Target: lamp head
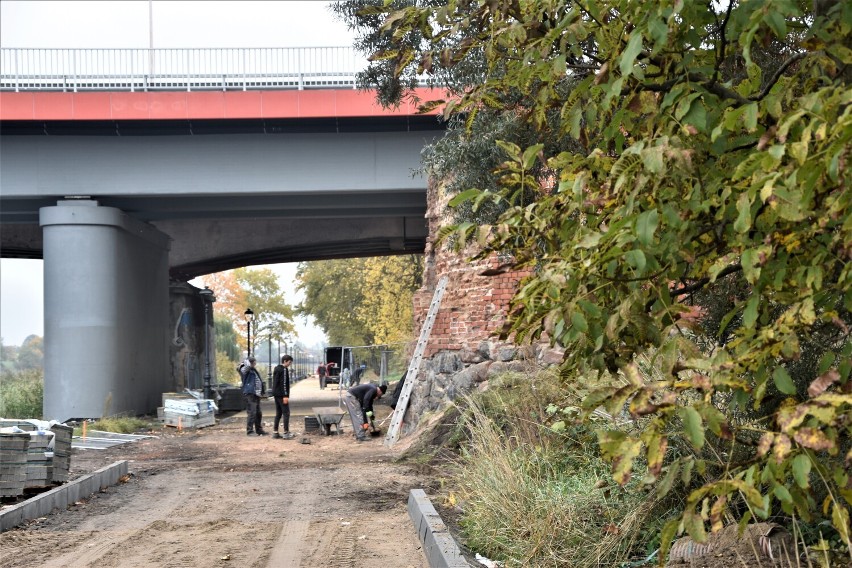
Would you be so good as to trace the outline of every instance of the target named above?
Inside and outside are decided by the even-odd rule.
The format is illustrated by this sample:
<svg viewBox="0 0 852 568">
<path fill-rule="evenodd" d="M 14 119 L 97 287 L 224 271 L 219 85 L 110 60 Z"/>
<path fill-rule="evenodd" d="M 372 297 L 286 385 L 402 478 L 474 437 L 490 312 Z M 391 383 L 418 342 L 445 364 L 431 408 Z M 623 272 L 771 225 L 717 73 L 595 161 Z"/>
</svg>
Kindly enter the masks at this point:
<svg viewBox="0 0 852 568">
<path fill-rule="evenodd" d="M 254 312 L 249 307 L 245 312 L 244 314 L 247 321 L 249 322 L 253 321 L 254 316 Z"/>
<path fill-rule="evenodd" d="M 206 285 L 205 288 L 199 291 L 199 294 L 205 302 L 215 302 L 216 300 L 215 296 L 213 291 L 209 289 Z"/>
</svg>

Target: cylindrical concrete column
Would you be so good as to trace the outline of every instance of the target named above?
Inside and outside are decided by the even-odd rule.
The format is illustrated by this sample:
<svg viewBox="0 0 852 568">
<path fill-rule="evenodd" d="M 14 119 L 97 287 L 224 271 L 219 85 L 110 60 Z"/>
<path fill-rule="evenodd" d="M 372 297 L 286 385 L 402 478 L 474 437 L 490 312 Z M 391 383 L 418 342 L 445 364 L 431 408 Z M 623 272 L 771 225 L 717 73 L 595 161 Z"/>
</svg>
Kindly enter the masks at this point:
<svg viewBox="0 0 852 568">
<path fill-rule="evenodd" d="M 102 207 L 94 200 L 65 200 L 40 210 L 40 223 L 43 229 L 45 345 L 44 415 L 46 419 L 97 418 L 121 413 L 142 414 L 156 408 L 168 382 L 168 236 L 114 208 Z"/>
</svg>

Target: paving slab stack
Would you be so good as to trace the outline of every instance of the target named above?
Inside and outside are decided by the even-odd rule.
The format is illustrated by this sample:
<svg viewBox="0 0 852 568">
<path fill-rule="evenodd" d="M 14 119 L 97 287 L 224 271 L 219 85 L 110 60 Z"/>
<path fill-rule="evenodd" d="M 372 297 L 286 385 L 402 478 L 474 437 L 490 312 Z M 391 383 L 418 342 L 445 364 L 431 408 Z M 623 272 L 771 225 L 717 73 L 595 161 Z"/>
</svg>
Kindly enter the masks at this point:
<svg viewBox="0 0 852 568">
<path fill-rule="evenodd" d="M 73 428 L 60 423 L 52 423 L 36 420 L 0 419 L 0 428 L 7 430 L 15 430 L 28 438 L 26 451 L 19 455 L 14 453 L 20 449 L 5 450 L 2 461 L 3 465 L 13 469 L 17 458 L 24 458 L 24 485 L 16 495 L 24 494 L 24 489 L 44 488 L 67 482 L 70 463 Z M 6 471 L 6 477 L 15 477 L 10 472 Z M 5 493 L 4 496 L 13 496 Z"/>
<path fill-rule="evenodd" d="M 189 428 L 200 428 L 215 425 L 215 414 L 217 407 L 213 400 L 207 399 L 198 399 L 189 394 L 177 393 L 163 393 L 163 406 L 158 409 L 158 416 L 166 426 Z"/>
<path fill-rule="evenodd" d="M 27 463 L 30 438 L 29 433 L 0 433 L 0 497 L 16 497 L 23 494 L 27 479 Z"/>
<path fill-rule="evenodd" d="M 62 424 L 57 423 L 52 425 L 50 429 L 54 434 L 53 478 L 51 479 L 56 483 L 66 483 L 68 480 L 70 466 L 73 431 L 72 427 Z"/>
</svg>

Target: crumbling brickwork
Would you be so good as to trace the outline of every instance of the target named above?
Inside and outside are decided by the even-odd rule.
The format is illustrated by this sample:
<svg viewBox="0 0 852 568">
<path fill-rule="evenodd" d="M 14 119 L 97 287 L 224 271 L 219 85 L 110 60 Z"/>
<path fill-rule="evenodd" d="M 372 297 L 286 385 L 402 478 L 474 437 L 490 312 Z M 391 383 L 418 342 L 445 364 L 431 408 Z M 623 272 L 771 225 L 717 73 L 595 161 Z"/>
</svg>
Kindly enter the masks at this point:
<svg viewBox="0 0 852 568">
<path fill-rule="evenodd" d="M 475 252 L 473 248 L 461 253 L 434 244 L 445 201 L 437 187 L 430 186 L 428 194 L 428 215 L 430 237 L 425 252 L 423 287 L 414 295 L 414 327 L 417 338 L 428 311 L 440 276 L 448 275 L 448 283 L 433 326 L 415 382 L 409 407 L 403 427 L 403 433 L 412 431 L 426 413 L 441 409 L 450 401 L 496 375 L 509 370 L 524 371 L 536 364 L 555 364 L 561 360 L 562 352 L 542 344 L 520 347 L 514 344 L 511 339 L 500 340 L 497 335 L 506 320 L 509 304 L 522 278 L 530 273 L 522 271 L 503 271 L 501 259 L 496 256 L 476 261 L 469 260 Z"/>
<path fill-rule="evenodd" d="M 496 337 L 505 320 L 510 301 L 514 294 L 521 279 L 527 274 L 518 270 L 491 276 L 481 275 L 485 270 L 495 270 L 501 265 L 497 257 L 476 261 L 469 261 L 465 255 L 441 250 L 436 255 L 434 264 L 435 278 L 428 278 L 429 284 L 416 293 L 414 299 L 415 328 L 419 330 L 426 316 L 434 293 L 435 282 L 443 275 L 449 275 L 448 283 L 423 358 L 429 358 L 442 351 L 477 351 L 483 341 L 495 342 L 495 346 L 500 344 Z"/>
</svg>

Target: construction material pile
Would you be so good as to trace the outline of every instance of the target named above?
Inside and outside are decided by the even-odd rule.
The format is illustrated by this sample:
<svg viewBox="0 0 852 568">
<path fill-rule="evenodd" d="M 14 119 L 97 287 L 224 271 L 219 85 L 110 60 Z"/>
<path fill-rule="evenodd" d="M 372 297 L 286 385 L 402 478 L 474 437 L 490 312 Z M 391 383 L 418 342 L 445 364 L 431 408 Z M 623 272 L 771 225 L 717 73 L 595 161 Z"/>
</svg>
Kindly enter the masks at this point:
<svg viewBox="0 0 852 568">
<path fill-rule="evenodd" d="M 72 428 L 60 423 L 37 420 L 22 420 L 0 419 L 0 497 L 16 497 L 21 495 L 28 489 L 41 489 L 66 482 L 70 465 Z"/>
<path fill-rule="evenodd" d="M 219 409 L 213 400 L 201 398 L 190 390 L 184 393 L 163 393 L 162 397 L 163 406 L 158 409 L 158 418 L 167 426 L 182 428 L 200 428 L 215 425 L 215 412 Z"/>
</svg>

